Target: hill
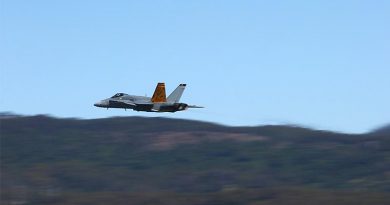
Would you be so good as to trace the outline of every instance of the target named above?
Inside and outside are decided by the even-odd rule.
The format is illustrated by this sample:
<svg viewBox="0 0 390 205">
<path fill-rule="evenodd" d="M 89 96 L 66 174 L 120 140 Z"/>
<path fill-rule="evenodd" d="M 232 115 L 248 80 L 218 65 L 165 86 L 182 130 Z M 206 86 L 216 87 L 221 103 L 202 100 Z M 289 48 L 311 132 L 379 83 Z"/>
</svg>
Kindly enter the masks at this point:
<svg viewBox="0 0 390 205">
<path fill-rule="evenodd" d="M 384 126 L 377 129 L 372 132 L 372 134 L 377 135 L 385 135 L 390 136 L 390 124 L 385 126 Z"/>
<path fill-rule="evenodd" d="M 89 120 L 71 119 L 59 119 L 41 115 L 28 117 L 14 116 L 0 119 L 1 149 L 1 204 L 17 203 L 22 204 L 129 204 L 129 199 L 134 204 L 268 204 L 302 204 L 303 201 L 320 204 L 383 204 L 390 203 L 390 136 L 371 134 L 353 135 L 286 126 L 229 127 L 205 122 L 159 118 L 121 117 Z"/>
</svg>

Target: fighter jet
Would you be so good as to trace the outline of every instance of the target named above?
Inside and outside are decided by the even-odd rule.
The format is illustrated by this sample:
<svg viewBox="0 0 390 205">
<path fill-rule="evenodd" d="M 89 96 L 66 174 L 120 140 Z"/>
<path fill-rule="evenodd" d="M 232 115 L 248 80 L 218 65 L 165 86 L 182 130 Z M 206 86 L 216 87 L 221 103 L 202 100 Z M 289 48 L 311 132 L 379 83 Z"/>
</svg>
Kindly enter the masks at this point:
<svg viewBox="0 0 390 205">
<path fill-rule="evenodd" d="M 166 99 L 165 83 L 158 83 L 152 97 L 153 98 L 141 96 L 130 95 L 123 93 L 118 93 L 111 97 L 100 101 L 94 104 L 94 106 L 104 108 L 114 108 L 131 109 L 136 111 L 155 112 L 172 112 L 181 111 L 185 110 L 189 108 L 204 108 L 200 106 L 190 105 L 184 103 L 180 103 L 179 101 L 184 91 L 186 84 L 180 84 Z"/>
</svg>

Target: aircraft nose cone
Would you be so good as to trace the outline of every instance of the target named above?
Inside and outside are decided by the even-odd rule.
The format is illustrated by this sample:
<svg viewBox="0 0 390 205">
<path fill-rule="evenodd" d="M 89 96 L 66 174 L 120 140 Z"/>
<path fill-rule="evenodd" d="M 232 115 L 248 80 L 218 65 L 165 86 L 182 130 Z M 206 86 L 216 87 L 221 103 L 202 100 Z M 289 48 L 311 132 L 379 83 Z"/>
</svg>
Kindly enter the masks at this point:
<svg viewBox="0 0 390 205">
<path fill-rule="evenodd" d="M 101 100 L 103 101 L 100 101 L 94 104 L 94 106 L 99 107 L 107 107 L 108 106 L 108 102 L 105 100 Z"/>
</svg>

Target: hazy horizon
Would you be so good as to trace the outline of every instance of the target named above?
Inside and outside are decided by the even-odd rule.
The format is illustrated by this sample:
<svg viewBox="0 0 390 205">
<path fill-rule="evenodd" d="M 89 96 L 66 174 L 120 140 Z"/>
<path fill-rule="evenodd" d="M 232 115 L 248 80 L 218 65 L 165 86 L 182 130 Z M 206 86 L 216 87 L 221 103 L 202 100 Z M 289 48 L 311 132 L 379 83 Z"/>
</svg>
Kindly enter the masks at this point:
<svg viewBox="0 0 390 205">
<path fill-rule="evenodd" d="M 167 116 L 140 116 L 142 115 L 136 116 L 137 115 L 129 116 L 120 115 L 114 116 L 109 116 L 89 118 L 79 117 L 73 117 L 69 116 L 69 117 L 58 116 L 51 114 L 47 113 L 35 114 L 24 114 L 8 111 L 0 111 L 0 115 L 9 115 L 14 116 L 12 115 L 23 117 L 40 116 L 40 115 L 54 118 L 59 119 L 70 119 L 83 120 L 104 119 L 120 117 L 130 117 L 153 118 L 162 118 L 176 120 L 191 120 L 201 122 L 209 123 L 223 126 L 232 127 L 251 127 L 275 125 L 276 126 L 280 125 L 281 126 L 290 126 L 303 128 L 315 130 L 319 130 L 328 131 L 347 134 L 366 134 L 388 126 L 390 126 L 390 121 L 389 123 L 385 123 L 372 128 L 365 132 L 345 132 L 341 130 L 337 130 L 325 129 L 318 127 L 310 126 L 302 124 L 292 123 L 275 123 L 251 125 L 236 125 L 226 124 L 218 122 L 205 120 L 201 120 L 186 118 L 179 118 Z"/>
</svg>

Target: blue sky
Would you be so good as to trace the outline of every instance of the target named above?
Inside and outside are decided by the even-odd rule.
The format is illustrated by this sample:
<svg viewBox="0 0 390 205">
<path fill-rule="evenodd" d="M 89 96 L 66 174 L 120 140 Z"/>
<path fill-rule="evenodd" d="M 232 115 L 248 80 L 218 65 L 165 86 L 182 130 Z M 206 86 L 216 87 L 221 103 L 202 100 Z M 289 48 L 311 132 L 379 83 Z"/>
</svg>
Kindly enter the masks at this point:
<svg viewBox="0 0 390 205">
<path fill-rule="evenodd" d="M 1 110 L 24 114 L 49 114 L 60 117 L 98 118 L 112 116 L 158 116 L 201 120 L 233 125 L 295 124 L 314 128 L 357 133 L 364 132 L 390 122 L 390 1 L 247 1 L 87 1 L 36 1 L 2 0 L 0 16 Z M 181 100 L 190 104 L 204 105 L 206 109 L 175 113 L 142 113 L 113 109 L 107 110 L 93 107 L 94 102 L 119 92 L 151 96 L 157 82 L 165 82 L 169 94 L 180 82 L 189 84 Z"/>
</svg>

